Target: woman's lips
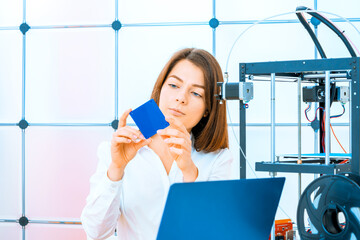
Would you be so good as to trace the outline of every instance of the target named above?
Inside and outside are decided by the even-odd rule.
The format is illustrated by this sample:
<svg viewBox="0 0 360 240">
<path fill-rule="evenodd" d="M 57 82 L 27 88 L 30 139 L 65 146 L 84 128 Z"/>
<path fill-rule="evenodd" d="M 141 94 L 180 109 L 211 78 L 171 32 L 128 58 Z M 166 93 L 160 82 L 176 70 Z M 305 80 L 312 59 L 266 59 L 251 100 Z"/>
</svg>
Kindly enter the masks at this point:
<svg viewBox="0 0 360 240">
<path fill-rule="evenodd" d="M 177 109 L 173 108 L 169 108 L 170 113 L 173 115 L 178 117 L 181 116 L 186 115 L 184 113 Z"/>
</svg>

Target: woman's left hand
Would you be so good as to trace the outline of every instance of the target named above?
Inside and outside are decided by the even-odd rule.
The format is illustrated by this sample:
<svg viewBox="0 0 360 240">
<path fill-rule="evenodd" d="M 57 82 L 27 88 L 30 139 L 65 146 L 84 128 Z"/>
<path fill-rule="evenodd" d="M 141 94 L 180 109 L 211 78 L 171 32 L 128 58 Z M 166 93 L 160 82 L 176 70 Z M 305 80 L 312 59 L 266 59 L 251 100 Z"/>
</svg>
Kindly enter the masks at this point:
<svg viewBox="0 0 360 240">
<path fill-rule="evenodd" d="M 182 171 L 185 182 L 194 182 L 198 175 L 198 170 L 191 158 L 191 154 L 192 146 L 191 137 L 184 125 L 178 120 L 174 118 L 170 117 L 166 117 L 166 121 L 170 122 L 170 126 L 162 130 L 159 130 L 158 133 L 164 140 L 164 141 L 168 146 L 170 151 L 180 170 Z"/>
</svg>

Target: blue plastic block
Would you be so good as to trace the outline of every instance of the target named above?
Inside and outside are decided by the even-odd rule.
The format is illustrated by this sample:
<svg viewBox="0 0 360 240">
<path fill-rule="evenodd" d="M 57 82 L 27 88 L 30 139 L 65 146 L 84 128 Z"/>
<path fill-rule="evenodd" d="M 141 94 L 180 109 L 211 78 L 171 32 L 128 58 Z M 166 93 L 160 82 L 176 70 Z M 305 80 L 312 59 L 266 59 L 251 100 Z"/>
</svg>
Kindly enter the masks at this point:
<svg viewBox="0 0 360 240">
<path fill-rule="evenodd" d="M 146 139 L 150 138 L 151 137 L 156 134 L 159 129 L 163 129 L 169 126 L 170 125 L 165 119 L 165 117 L 153 99 L 150 100 L 139 107 L 130 112 L 130 115 L 135 122 L 139 129 Z"/>
</svg>

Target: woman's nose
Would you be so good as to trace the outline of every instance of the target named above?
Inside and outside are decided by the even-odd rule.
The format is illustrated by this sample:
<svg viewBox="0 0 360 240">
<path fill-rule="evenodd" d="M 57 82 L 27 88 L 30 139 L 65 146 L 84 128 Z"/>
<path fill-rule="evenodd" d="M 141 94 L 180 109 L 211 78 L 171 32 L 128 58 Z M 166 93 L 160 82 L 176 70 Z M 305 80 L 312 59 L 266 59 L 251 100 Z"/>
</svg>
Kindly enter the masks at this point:
<svg viewBox="0 0 360 240">
<path fill-rule="evenodd" d="M 180 102 L 184 104 L 186 101 L 186 97 L 184 93 L 179 93 L 176 97 L 176 101 Z"/>
</svg>

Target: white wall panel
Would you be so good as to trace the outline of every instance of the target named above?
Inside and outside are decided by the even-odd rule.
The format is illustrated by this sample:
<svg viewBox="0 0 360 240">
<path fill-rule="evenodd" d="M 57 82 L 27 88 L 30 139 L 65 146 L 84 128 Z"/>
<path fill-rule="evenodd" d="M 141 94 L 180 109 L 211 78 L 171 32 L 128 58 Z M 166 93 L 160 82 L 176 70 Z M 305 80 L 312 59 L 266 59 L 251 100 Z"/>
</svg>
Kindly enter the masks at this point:
<svg viewBox="0 0 360 240">
<path fill-rule="evenodd" d="M 266 18 L 275 15 L 295 11 L 297 6 L 306 6 L 312 8 L 314 1 L 310 0 L 300 0 L 292 1 L 282 0 L 264 1 L 262 0 L 244 1 L 221 0 L 216 2 L 217 8 L 217 18 L 221 21 L 251 20 L 258 20 Z M 295 13 L 294 15 L 281 17 L 281 19 L 296 19 Z"/>
<path fill-rule="evenodd" d="M 101 1 L 93 0 L 79 0 L 75 1 L 67 0 L 57 1 L 35 0 L 27 0 L 27 21 L 29 25 L 41 26 L 46 25 L 75 25 L 80 24 L 84 25 L 101 24 L 111 24 L 115 19 L 115 2 L 110 0 Z"/>
<path fill-rule="evenodd" d="M 0 3 L 0 27 L 18 26 L 22 23 L 23 15 L 23 1 L 21 0 L 15 0 L 9 1 L 5 0 L 1 0 Z"/>
<path fill-rule="evenodd" d="M 0 197 L 0 219 L 18 219 L 21 215 L 21 132 L 19 128 L 0 128 Z"/>
<path fill-rule="evenodd" d="M 80 226 L 69 225 L 71 226 L 63 225 L 39 224 L 31 224 L 27 229 L 27 239 L 46 239 L 61 240 L 66 239 L 87 240 L 86 235 Z"/>
<path fill-rule="evenodd" d="M 30 219 L 43 219 L 47 220 L 60 219 L 79 219 L 82 209 L 85 205 L 85 199 L 89 192 L 89 178 L 94 173 L 98 162 L 97 155 L 97 147 L 102 141 L 111 139 L 112 129 L 103 127 L 96 128 L 81 127 L 83 128 L 65 127 L 54 128 L 48 127 L 33 127 L 28 129 L 26 153 L 27 158 L 26 171 L 26 202 L 27 214 Z"/>
<path fill-rule="evenodd" d="M 22 239 L 22 230 L 20 225 L 16 223 L 1 223 L 0 226 L 0 235 L 5 239 L 9 239 L 18 240 Z"/>
<path fill-rule="evenodd" d="M 47 122 L 111 122 L 114 118 L 114 90 L 115 83 L 114 72 L 114 65 L 115 58 L 114 47 L 114 32 L 110 29 L 66 29 L 52 30 L 39 30 L 28 33 L 27 74 L 27 96 L 26 100 L 27 116 L 28 121 L 40 123 Z"/>
<path fill-rule="evenodd" d="M 138 23 L 161 22 L 197 22 L 202 21 L 208 22 L 212 17 L 212 0 L 196 0 L 198 1 L 188 0 L 177 1 L 157 0 L 147 1 L 145 0 L 119 0 L 119 20 L 124 23 Z"/>
<path fill-rule="evenodd" d="M 21 117 L 21 113 L 22 73 L 22 68 L 21 64 L 22 60 L 22 36 L 20 31 L 0 31 L 0 122 L 19 122 Z"/>
<path fill-rule="evenodd" d="M 338 15 L 349 18 L 359 18 L 360 1 L 356 0 L 349 0 L 342 2 L 341 2 L 334 0 L 317 0 L 318 4 L 318 10 L 325 11 L 338 14 Z"/>
</svg>

